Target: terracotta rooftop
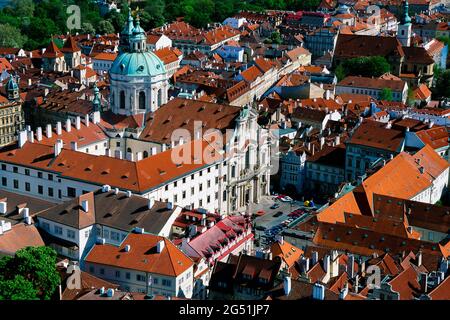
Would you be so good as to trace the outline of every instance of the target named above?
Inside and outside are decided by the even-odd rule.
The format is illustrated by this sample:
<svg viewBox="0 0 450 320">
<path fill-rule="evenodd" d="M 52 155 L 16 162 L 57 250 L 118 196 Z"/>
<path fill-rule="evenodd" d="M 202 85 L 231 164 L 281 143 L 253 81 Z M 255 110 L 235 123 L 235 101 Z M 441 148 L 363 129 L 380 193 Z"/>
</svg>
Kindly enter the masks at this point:
<svg viewBox="0 0 450 320">
<path fill-rule="evenodd" d="M 193 266 L 193 262 L 170 241 L 168 239 L 150 234 L 142 234 L 130 233 L 123 241 L 120 246 L 115 246 L 107 244 L 103 245 L 95 245 L 86 257 L 86 262 L 118 267 L 133 270 L 141 271 L 174 277 L 181 274 Z M 157 244 L 161 241 L 165 242 L 161 253 L 157 253 Z M 126 244 L 130 246 L 130 250 L 126 253 L 125 249 Z"/>
</svg>

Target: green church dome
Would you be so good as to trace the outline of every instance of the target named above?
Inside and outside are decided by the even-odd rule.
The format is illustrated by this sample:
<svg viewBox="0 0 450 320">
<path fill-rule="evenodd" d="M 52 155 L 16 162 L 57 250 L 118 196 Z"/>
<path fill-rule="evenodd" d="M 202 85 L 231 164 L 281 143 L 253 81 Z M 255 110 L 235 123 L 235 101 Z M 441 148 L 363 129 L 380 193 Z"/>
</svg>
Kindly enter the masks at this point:
<svg viewBox="0 0 450 320">
<path fill-rule="evenodd" d="M 150 52 L 124 52 L 117 57 L 114 61 L 110 70 L 110 74 L 118 74 L 116 75 L 143 77 L 148 76 L 153 77 L 167 73 L 166 72 L 164 64 L 154 53 Z"/>
</svg>

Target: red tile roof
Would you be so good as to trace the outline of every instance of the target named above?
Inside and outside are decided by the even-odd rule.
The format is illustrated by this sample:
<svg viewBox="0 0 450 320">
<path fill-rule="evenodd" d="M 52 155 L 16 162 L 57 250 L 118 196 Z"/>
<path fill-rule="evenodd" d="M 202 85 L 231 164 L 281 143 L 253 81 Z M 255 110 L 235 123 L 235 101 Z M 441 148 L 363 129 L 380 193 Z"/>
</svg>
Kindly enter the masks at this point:
<svg viewBox="0 0 450 320">
<path fill-rule="evenodd" d="M 193 261 L 177 248 L 172 242 L 165 238 L 149 234 L 140 234 L 130 233 L 120 246 L 115 246 L 107 244 L 103 245 L 95 245 L 86 258 L 86 262 L 128 269 L 160 274 L 174 277 L 178 276 L 193 266 Z M 157 245 L 159 241 L 164 241 L 164 247 L 161 253 L 157 253 Z M 125 246 L 130 244 L 130 252 L 125 252 Z"/>
<path fill-rule="evenodd" d="M 37 229 L 34 225 L 27 225 L 23 223 L 18 223 L 20 224 L 13 225 L 11 230 L 4 232 L 0 237 L 0 253 L 12 255 L 17 251 L 26 247 L 31 246 L 43 246 L 45 245 L 40 234 Z"/>
<path fill-rule="evenodd" d="M 46 49 L 45 53 L 42 56 L 42 58 L 57 58 L 65 56 L 63 54 L 53 41 L 54 40 L 52 40 L 49 45 Z"/>
</svg>

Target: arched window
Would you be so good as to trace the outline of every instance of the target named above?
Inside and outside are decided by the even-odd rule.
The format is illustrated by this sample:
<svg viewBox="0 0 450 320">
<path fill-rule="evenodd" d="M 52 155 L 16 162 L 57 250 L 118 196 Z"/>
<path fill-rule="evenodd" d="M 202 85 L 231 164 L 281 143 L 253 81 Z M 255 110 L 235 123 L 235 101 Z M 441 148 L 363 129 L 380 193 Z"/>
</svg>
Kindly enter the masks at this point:
<svg viewBox="0 0 450 320">
<path fill-rule="evenodd" d="M 141 109 L 145 110 L 146 108 L 146 104 L 145 99 L 146 101 L 146 96 L 144 91 L 141 91 L 139 94 L 139 109 Z"/>
<path fill-rule="evenodd" d="M 120 93 L 120 107 L 121 109 L 125 109 L 125 92 L 122 90 Z"/>
<path fill-rule="evenodd" d="M 144 151 L 143 154 L 143 158 L 148 158 L 149 155 L 147 151 Z"/>
<path fill-rule="evenodd" d="M 127 148 L 127 152 L 130 153 L 132 152 L 132 149 L 131 148 Z"/>
<path fill-rule="evenodd" d="M 160 89 L 158 90 L 157 105 L 158 107 L 161 106 L 162 102 L 162 89 Z"/>
</svg>

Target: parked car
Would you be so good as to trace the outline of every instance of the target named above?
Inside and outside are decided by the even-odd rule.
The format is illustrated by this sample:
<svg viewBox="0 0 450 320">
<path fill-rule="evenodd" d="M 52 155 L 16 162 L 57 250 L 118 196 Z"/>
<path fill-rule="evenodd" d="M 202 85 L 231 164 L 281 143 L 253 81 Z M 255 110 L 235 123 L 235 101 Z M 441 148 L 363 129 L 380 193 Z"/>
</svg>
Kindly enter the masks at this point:
<svg viewBox="0 0 450 320">
<path fill-rule="evenodd" d="M 261 231 L 265 231 L 267 228 L 264 226 L 256 226 L 255 229 Z"/>
<path fill-rule="evenodd" d="M 282 201 L 285 202 L 292 202 L 293 200 L 292 198 L 288 196 L 285 196 L 279 199 Z"/>
<path fill-rule="evenodd" d="M 269 208 L 272 209 L 276 209 L 280 207 L 280 204 L 279 203 L 275 203 Z"/>
<path fill-rule="evenodd" d="M 282 215 L 284 213 L 281 211 L 279 211 L 272 216 L 274 217 L 278 217 Z"/>
</svg>

